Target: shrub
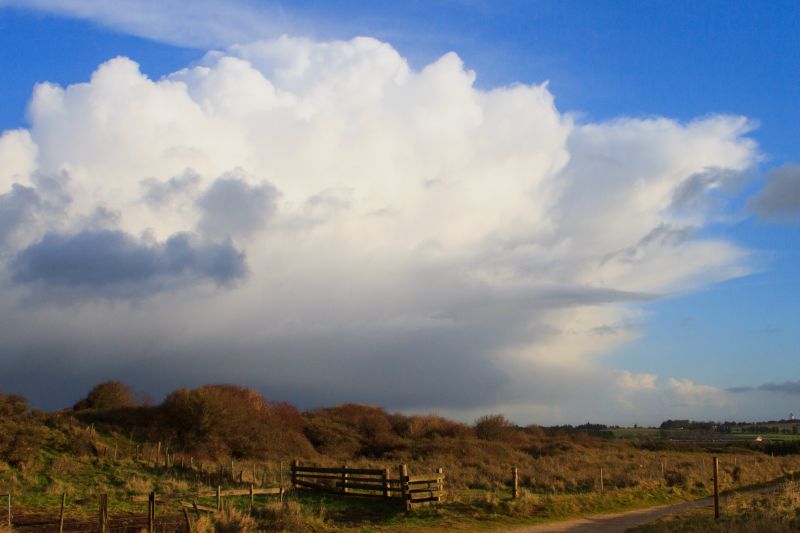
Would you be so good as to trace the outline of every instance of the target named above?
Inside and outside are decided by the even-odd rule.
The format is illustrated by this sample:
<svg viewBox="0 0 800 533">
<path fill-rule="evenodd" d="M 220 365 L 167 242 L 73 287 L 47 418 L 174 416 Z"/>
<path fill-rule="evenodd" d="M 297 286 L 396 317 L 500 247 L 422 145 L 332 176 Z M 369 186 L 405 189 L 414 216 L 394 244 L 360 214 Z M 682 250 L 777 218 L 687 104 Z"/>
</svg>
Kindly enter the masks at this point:
<svg viewBox="0 0 800 533">
<path fill-rule="evenodd" d="M 509 442 L 515 440 L 518 428 L 501 414 L 490 414 L 481 417 L 476 420 L 474 427 L 475 435 L 479 438 L 485 440 L 494 441 Z"/>
<path fill-rule="evenodd" d="M 0 394 L 0 459 L 14 466 L 21 466 L 28 463 L 35 456 L 46 433 L 45 427 L 41 425 L 36 415 L 31 411 L 27 402 L 23 397 L 15 395 L 6 395 Z"/>
<path fill-rule="evenodd" d="M 123 408 L 136 406 L 138 402 L 132 389 L 127 385 L 119 381 L 107 381 L 97 385 L 88 393 L 87 397 L 76 403 L 73 408 L 76 411 L 91 409 L 103 410 Z"/>
<path fill-rule="evenodd" d="M 319 452 L 339 458 L 349 458 L 360 455 L 377 457 L 406 445 L 394 429 L 401 419 L 388 415 L 385 410 L 374 406 L 355 404 L 344 404 L 336 407 L 316 410 L 306 413 L 306 436 Z"/>
<path fill-rule="evenodd" d="M 444 438 L 467 438 L 473 435 L 469 427 L 462 423 L 446 419 L 442 417 L 434 415 L 403 417 L 405 419 L 400 423 L 395 424 L 397 433 L 404 437 L 415 439 L 427 439 L 439 437 Z"/>
<path fill-rule="evenodd" d="M 179 448 L 196 450 L 218 456 L 283 458 L 311 454 L 311 445 L 298 430 L 302 425 L 302 419 L 296 409 L 284 403 L 274 406 L 253 390 L 231 385 L 209 385 L 194 389 L 181 389 L 170 394 L 160 407 L 162 430 L 171 433 Z"/>
</svg>

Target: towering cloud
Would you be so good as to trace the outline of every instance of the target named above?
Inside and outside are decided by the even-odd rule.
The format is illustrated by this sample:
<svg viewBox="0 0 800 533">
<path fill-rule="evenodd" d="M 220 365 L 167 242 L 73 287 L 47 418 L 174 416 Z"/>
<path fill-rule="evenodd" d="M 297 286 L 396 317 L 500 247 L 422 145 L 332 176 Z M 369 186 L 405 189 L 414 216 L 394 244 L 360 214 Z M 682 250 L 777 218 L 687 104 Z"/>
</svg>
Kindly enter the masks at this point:
<svg viewBox="0 0 800 533">
<path fill-rule="evenodd" d="M 5 350 L 4 386 L 18 373 L 51 380 L 41 363 L 51 357 L 52 335 L 64 339 L 59 357 L 92 362 L 98 373 L 130 372 L 144 380 L 143 358 L 159 357 L 159 369 L 182 370 L 180 382 L 238 380 L 307 406 L 324 401 L 365 400 L 410 409 L 440 408 L 462 413 L 498 406 L 552 419 L 559 401 L 571 417 L 580 397 L 574 391 L 621 390 L 594 403 L 635 408 L 631 395 L 642 394 L 692 406 L 720 402 L 720 391 L 676 379 L 658 386 L 654 377 L 598 371 L 597 357 L 637 335 L 638 303 L 746 273 L 748 252 L 727 241 L 696 236 L 713 217 L 713 204 L 702 199 L 724 180 L 750 168 L 758 156 L 746 118 L 714 115 L 686 123 L 665 118 L 627 119 L 583 124 L 557 110 L 547 84 L 476 89 L 475 75 L 451 52 L 417 72 L 389 45 L 366 37 L 329 43 L 284 37 L 208 53 L 199 63 L 158 80 L 147 79 L 131 59 L 119 57 L 100 65 L 89 82 L 65 87 L 44 83 L 35 88 L 30 106 L 31 128 L 0 136 L 0 218 L 5 278 L 0 313 L 14 318 L 0 325 Z M 101 338 L 87 341 L 94 320 L 104 328 Z M 133 329 L 140 341 L 124 343 Z M 174 386 L 163 378 L 153 388 Z"/>
</svg>

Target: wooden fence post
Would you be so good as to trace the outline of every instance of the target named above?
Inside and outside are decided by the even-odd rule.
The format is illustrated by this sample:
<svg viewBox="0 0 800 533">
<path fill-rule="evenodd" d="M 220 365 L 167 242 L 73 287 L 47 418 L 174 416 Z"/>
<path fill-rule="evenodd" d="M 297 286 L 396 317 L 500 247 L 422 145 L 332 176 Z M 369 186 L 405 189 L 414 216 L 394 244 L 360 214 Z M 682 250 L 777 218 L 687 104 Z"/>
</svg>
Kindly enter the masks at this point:
<svg viewBox="0 0 800 533">
<path fill-rule="evenodd" d="M 519 495 L 519 487 L 518 468 L 513 466 L 512 471 L 512 499 L 517 499 Z"/>
<path fill-rule="evenodd" d="M 99 515 L 100 529 L 101 533 L 106 533 L 108 530 L 108 511 L 107 507 L 108 503 L 108 496 L 105 492 L 99 496 Z"/>
<path fill-rule="evenodd" d="M 718 470 L 718 457 L 714 456 L 713 459 L 713 472 L 714 494 L 714 509 L 715 519 L 720 519 L 719 502 L 719 493 Z"/>
<path fill-rule="evenodd" d="M 342 493 L 346 493 L 350 491 L 347 487 L 347 480 L 348 476 L 347 471 L 347 464 L 342 465 L 341 483 L 342 481 Z"/>
<path fill-rule="evenodd" d="M 252 483 L 255 484 L 257 483 L 256 468 L 256 467 L 255 463 L 252 463 Z"/>
<path fill-rule="evenodd" d="M 444 468 L 440 467 L 436 469 L 437 475 L 437 490 L 439 493 L 437 496 L 437 501 L 442 501 L 442 493 L 444 489 L 443 473 L 443 469 Z"/>
<path fill-rule="evenodd" d="M 235 478 L 234 470 L 235 466 L 234 461 L 235 460 L 231 459 L 230 476 L 231 481 L 234 482 L 236 481 Z"/>
<path fill-rule="evenodd" d="M 292 467 L 290 475 L 291 475 L 291 479 L 292 489 L 296 489 L 297 487 L 297 473 L 296 468 L 300 467 L 299 466 L 299 461 L 300 460 L 296 459 L 292 461 Z"/>
<path fill-rule="evenodd" d="M 401 488 L 401 492 L 404 503 L 404 507 L 406 511 L 410 511 L 412 507 L 410 498 L 409 489 L 409 479 L 408 468 L 407 464 L 401 464 L 398 468 L 400 480 Z"/>
<path fill-rule="evenodd" d="M 385 500 L 391 497 L 389 481 L 389 477 L 390 473 L 388 468 L 385 468 L 382 476 L 383 492 L 383 496 Z"/>
<path fill-rule="evenodd" d="M 155 533 L 155 519 L 156 493 L 152 491 L 149 496 L 148 503 L 148 533 Z"/>
<path fill-rule="evenodd" d="M 187 532 L 191 533 L 192 531 L 191 523 L 189 517 L 188 512 L 186 508 L 183 508 L 183 513 L 185 521 Z"/>
<path fill-rule="evenodd" d="M 12 496 L 9 492 L 9 494 L 7 494 L 7 517 L 8 529 L 10 533 L 12 530 Z"/>
<path fill-rule="evenodd" d="M 603 467 L 600 467 L 600 492 L 603 493 L 604 491 L 604 474 Z"/>
<path fill-rule="evenodd" d="M 59 521 L 59 533 L 63 533 L 65 507 L 66 493 L 62 493 L 61 502 Z"/>
<path fill-rule="evenodd" d="M 154 466 L 158 467 L 158 463 L 161 451 L 161 441 L 158 441 L 156 454 L 154 460 Z"/>
<path fill-rule="evenodd" d="M 216 495 L 216 500 L 217 510 L 220 511 L 222 510 L 221 488 L 221 487 L 222 486 L 218 485 L 217 484 Z"/>
</svg>

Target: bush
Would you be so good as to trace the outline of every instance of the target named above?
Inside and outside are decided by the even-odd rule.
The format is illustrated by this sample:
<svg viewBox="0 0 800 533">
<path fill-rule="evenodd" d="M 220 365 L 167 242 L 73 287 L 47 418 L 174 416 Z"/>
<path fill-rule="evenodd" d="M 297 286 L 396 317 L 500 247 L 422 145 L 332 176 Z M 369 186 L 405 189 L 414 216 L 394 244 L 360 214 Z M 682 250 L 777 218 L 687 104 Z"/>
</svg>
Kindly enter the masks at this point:
<svg viewBox="0 0 800 533">
<path fill-rule="evenodd" d="M 231 385 L 209 385 L 194 389 L 181 389 L 170 394 L 164 401 L 160 408 L 162 432 L 168 433 L 181 449 L 193 449 L 215 456 L 287 458 L 311 453 L 311 446 L 302 433 L 303 421 L 298 411 L 287 404 L 271 404 L 253 390 Z"/>
<path fill-rule="evenodd" d="M 517 427 L 501 414 L 491 414 L 480 417 L 476 421 L 474 427 L 475 435 L 479 438 L 484 440 L 504 442 L 510 442 L 514 441 L 517 434 Z"/>
<path fill-rule="evenodd" d="M 91 409 L 104 410 L 132 407 L 136 406 L 138 402 L 132 389 L 127 385 L 119 381 L 107 381 L 97 385 L 88 393 L 87 397 L 75 404 L 73 408 L 76 411 Z"/>
<path fill-rule="evenodd" d="M 6 395 L 0 394 L 0 460 L 4 461 L 13 466 L 22 466 L 35 456 L 46 433 L 46 428 L 40 424 L 38 418 L 31 410 L 25 398 L 15 395 Z"/>
<path fill-rule="evenodd" d="M 358 455 L 374 457 L 378 457 L 388 452 L 404 447 L 406 444 L 394 428 L 402 424 L 397 415 L 391 416 L 384 410 L 374 406 L 355 404 L 344 404 L 336 407 L 316 410 L 306 414 L 307 425 L 306 436 L 319 452 L 339 458 L 351 458 Z"/>
<path fill-rule="evenodd" d="M 393 415 L 395 430 L 400 436 L 415 439 L 448 438 L 467 438 L 472 436 L 472 432 L 469 427 L 462 423 L 449 420 L 439 416 L 431 415 L 405 417 L 401 415 Z"/>
</svg>

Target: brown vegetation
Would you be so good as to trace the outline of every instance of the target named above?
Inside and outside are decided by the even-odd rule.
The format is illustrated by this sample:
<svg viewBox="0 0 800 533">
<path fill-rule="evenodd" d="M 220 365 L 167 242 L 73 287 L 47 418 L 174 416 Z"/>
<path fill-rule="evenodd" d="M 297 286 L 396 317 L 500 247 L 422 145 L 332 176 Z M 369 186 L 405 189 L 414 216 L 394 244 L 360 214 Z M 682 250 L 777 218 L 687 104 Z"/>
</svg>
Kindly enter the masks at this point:
<svg viewBox="0 0 800 533">
<path fill-rule="evenodd" d="M 87 396 L 75 404 L 73 408 L 76 411 L 91 409 L 97 409 L 102 410 L 126 408 L 136 406 L 137 402 L 135 394 L 129 386 L 119 381 L 107 381 L 97 385 L 89 392 Z"/>
<path fill-rule="evenodd" d="M 160 405 L 135 405 L 107 402 L 91 403 L 96 407 L 47 414 L 31 409 L 20 396 L 0 396 L 0 484 L 21 495 L 18 501 L 54 501 L 61 492 L 77 499 L 103 491 L 116 492 L 115 498 L 154 490 L 160 494 L 183 493 L 219 483 L 258 482 L 273 486 L 281 479 L 279 461 L 283 461 L 283 482 L 288 484 L 287 459 L 300 458 L 305 463 L 330 466 L 346 463 L 353 467 L 397 469 L 399 463 L 409 464 L 413 475 L 426 474 L 444 467 L 448 501 L 471 505 L 513 518 L 555 517 L 603 509 L 612 502 L 616 508 L 709 493 L 710 455 L 697 448 L 672 449 L 599 437 L 569 428 L 518 427 L 501 415 L 487 415 L 468 425 L 434 415 L 414 416 L 392 413 L 373 405 L 347 404 L 301 412 L 289 404 L 270 402 L 252 390 L 229 385 L 211 385 L 172 392 Z M 721 454 L 721 482 L 724 489 L 767 481 L 800 469 L 799 456 L 774 457 L 744 447 L 714 451 Z M 255 517 L 261 526 L 266 522 L 287 531 L 325 530 L 327 516 L 291 503 L 261 507 Z M 222 531 L 228 528 L 247 529 L 249 523 L 233 513 L 206 519 L 206 527 Z M 510 467 L 518 467 L 523 497 L 509 502 Z M 163 469 L 166 450 L 174 467 L 182 459 L 194 458 L 193 468 Z M 601 467 L 605 494 L 599 495 Z"/>
</svg>

